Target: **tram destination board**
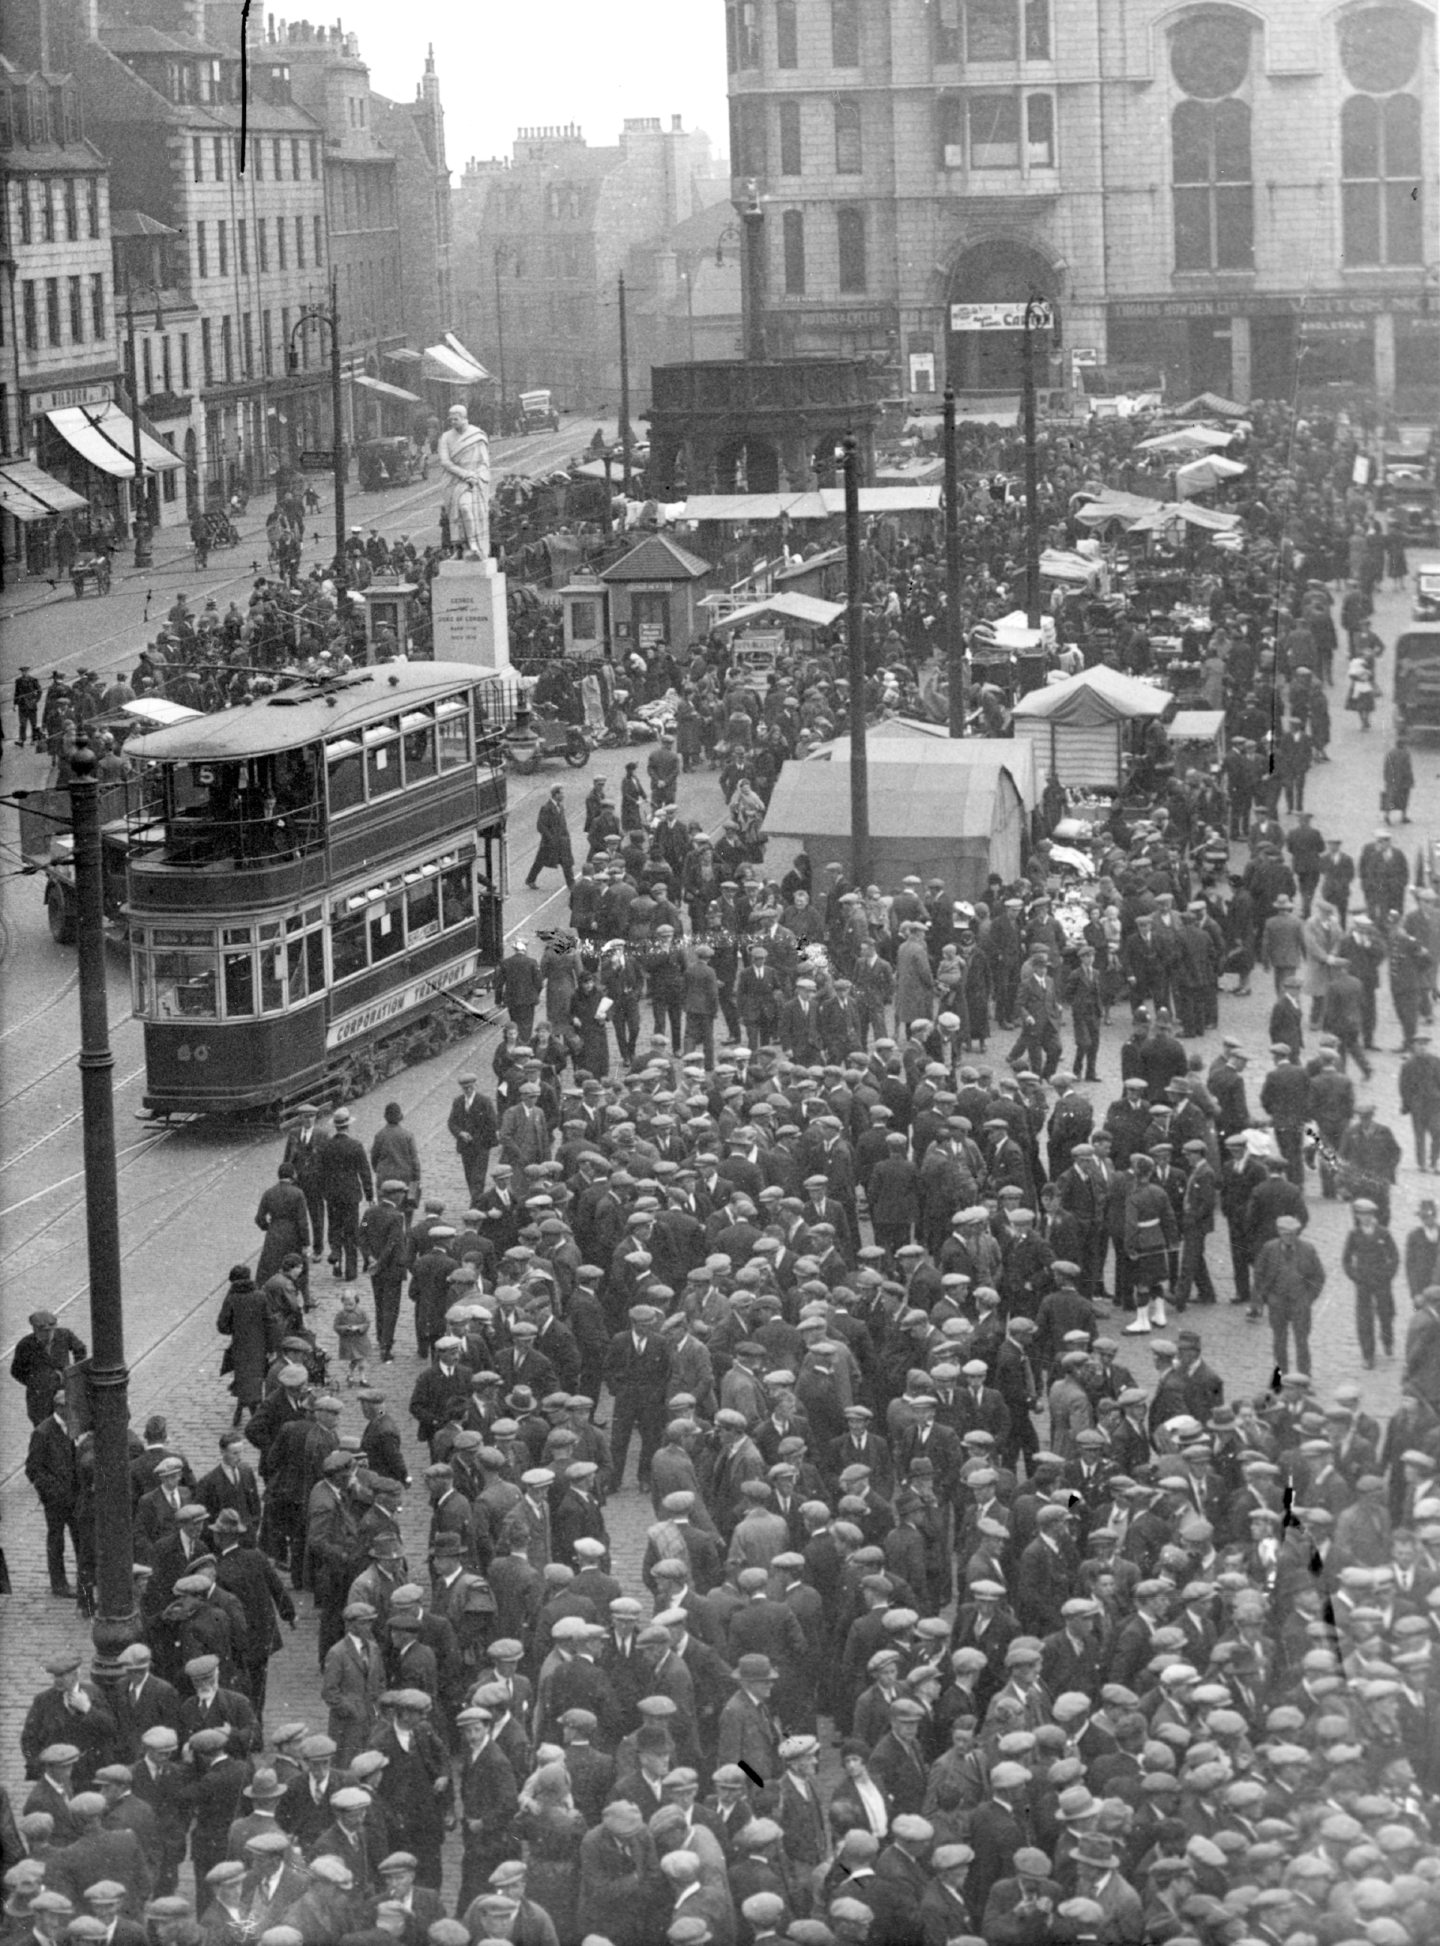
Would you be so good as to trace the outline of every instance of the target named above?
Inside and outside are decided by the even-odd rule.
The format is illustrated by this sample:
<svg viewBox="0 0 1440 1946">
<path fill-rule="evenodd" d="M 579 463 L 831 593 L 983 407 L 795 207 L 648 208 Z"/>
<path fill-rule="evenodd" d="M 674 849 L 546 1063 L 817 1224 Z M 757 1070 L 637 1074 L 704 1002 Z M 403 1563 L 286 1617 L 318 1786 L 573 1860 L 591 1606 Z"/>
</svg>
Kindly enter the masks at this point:
<svg viewBox="0 0 1440 1946">
<path fill-rule="evenodd" d="M 300 454 L 300 466 L 302 471 L 313 472 L 331 472 L 335 464 L 335 454 L 333 449 L 303 449 Z"/>
</svg>

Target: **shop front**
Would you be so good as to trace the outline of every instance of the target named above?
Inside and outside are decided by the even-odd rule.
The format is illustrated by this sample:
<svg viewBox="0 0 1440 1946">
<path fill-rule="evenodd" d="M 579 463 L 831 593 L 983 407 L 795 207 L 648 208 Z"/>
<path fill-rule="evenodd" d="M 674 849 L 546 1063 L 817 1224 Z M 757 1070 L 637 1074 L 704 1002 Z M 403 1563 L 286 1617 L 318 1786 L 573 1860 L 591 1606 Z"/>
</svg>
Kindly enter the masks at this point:
<svg viewBox="0 0 1440 1946">
<path fill-rule="evenodd" d="M 89 506 L 84 497 L 25 458 L 0 460 L 0 553 L 3 557 L 5 582 L 9 581 L 19 563 L 31 575 L 53 575 L 74 540 L 82 538 L 88 525 Z"/>
<path fill-rule="evenodd" d="M 1321 291 L 1293 294 L 1182 295 L 1114 300 L 1107 309 L 1108 361 L 1113 365 L 1149 363 L 1163 372 L 1167 394 L 1184 396 L 1209 389 L 1241 401 L 1299 397 L 1341 404 L 1369 398 L 1402 414 L 1434 417 L 1440 406 L 1440 314 L 1435 297 L 1417 289 L 1406 292 Z"/>
<path fill-rule="evenodd" d="M 159 497 L 158 480 L 183 468 L 182 458 L 140 426 L 138 432 L 130 416 L 109 398 L 103 402 L 60 405 L 44 412 L 40 436 L 40 464 L 85 498 L 90 510 L 92 532 L 105 533 L 116 543 L 127 532 L 136 512 L 136 448 L 144 487 L 140 508 L 153 523 Z"/>
</svg>

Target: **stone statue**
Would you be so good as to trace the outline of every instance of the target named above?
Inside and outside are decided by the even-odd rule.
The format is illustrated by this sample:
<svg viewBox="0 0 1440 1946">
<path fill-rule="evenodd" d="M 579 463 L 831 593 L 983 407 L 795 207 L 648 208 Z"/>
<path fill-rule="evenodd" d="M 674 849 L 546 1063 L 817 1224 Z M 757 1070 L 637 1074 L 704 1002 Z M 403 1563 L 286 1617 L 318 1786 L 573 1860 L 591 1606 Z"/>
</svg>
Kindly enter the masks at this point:
<svg viewBox="0 0 1440 1946">
<path fill-rule="evenodd" d="M 450 531 L 463 559 L 486 560 L 490 551 L 489 524 L 490 483 L 491 479 L 488 440 L 482 428 L 469 425 L 466 407 L 458 403 L 449 409 L 447 430 L 441 436 L 438 448 L 439 466 L 450 481 L 447 502 Z"/>
</svg>

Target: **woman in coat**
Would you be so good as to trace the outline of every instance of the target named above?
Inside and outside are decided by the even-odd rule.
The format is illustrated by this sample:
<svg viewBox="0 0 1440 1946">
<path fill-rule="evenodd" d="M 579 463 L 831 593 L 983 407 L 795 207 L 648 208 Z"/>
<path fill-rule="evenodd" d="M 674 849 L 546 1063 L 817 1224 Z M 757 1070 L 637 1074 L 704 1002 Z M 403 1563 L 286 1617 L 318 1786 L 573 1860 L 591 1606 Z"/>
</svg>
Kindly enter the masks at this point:
<svg viewBox="0 0 1440 1946">
<path fill-rule="evenodd" d="M 902 929 L 902 940 L 896 955 L 895 1021 L 903 1026 L 917 1019 L 932 1019 L 935 1012 L 935 983 L 925 942 L 925 926 L 911 924 Z"/>
<path fill-rule="evenodd" d="M 545 983 L 545 1017 L 552 1029 L 564 1030 L 569 1026 L 571 1008 L 579 979 L 580 962 L 576 942 L 567 934 L 557 934 L 546 942 L 541 961 L 541 973 Z"/>
<path fill-rule="evenodd" d="M 371 1146 L 370 1159 L 376 1185 L 388 1180 L 401 1181 L 406 1185 L 405 1207 L 410 1210 L 418 1207 L 421 1189 L 421 1168 L 417 1145 L 411 1132 L 403 1126 L 403 1111 L 399 1103 L 389 1102 L 384 1109 L 384 1124 L 374 1138 Z"/>
<path fill-rule="evenodd" d="M 277 1170 L 277 1181 L 263 1192 L 256 1212 L 255 1223 L 266 1235 L 255 1274 L 256 1282 L 262 1284 L 281 1267 L 285 1258 L 293 1253 L 307 1254 L 311 1239 L 308 1208 L 304 1194 L 297 1184 L 293 1165 L 282 1162 Z"/>
<path fill-rule="evenodd" d="M 599 1080 L 608 1076 L 609 1056 L 609 1039 L 606 1021 L 610 1008 L 605 995 L 592 972 L 587 969 L 581 975 L 571 1005 L 571 1025 L 576 1070 L 585 1069 Z"/>
<path fill-rule="evenodd" d="M 231 1389 L 237 1401 L 233 1423 L 240 1424 L 244 1413 L 254 1410 L 263 1397 L 265 1374 L 271 1354 L 278 1348 L 279 1338 L 271 1309 L 262 1291 L 257 1288 L 248 1267 L 241 1265 L 231 1269 L 228 1288 L 217 1321 L 217 1331 L 231 1340 L 221 1372 L 231 1372 Z"/>
</svg>

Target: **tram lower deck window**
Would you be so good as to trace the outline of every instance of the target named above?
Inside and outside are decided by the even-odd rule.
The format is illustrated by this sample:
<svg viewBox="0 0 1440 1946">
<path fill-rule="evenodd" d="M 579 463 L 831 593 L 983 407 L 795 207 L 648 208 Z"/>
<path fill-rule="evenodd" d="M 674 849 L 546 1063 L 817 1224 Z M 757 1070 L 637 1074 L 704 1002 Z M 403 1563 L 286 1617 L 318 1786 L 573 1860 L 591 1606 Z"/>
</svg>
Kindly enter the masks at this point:
<svg viewBox="0 0 1440 1946">
<path fill-rule="evenodd" d="M 331 945 L 333 979 L 339 981 L 363 970 L 367 962 L 366 939 L 366 913 L 362 910 L 335 921 L 332 928 Z"/>
<path fill-rule="evenodd" d="M 442 925 L 447 930 L 474 916 L 475 908 L 475 896 L 473 878 L 473 862 L 468 862 L 450 868 L 441 873 Z"/>
</svg>

